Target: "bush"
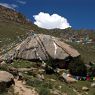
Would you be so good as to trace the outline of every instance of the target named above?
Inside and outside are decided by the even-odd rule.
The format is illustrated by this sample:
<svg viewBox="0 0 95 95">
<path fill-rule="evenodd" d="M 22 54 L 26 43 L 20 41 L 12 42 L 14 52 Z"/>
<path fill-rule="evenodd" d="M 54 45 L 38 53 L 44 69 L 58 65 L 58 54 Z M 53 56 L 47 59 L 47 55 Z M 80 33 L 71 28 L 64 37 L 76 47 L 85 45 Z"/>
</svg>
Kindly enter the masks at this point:
<svg viewBox="0 0 95 95">
<path fill-rule="evenodd" d="M 8 66 L 9 65 L 5 64 L 1 66 L 0 65 L 0 70 L 4 71 L 8 71 Z"/>
<path fill-rule="evenodd" d="M 39 89 L 39 95 L 50 95 L 50 90 L 47 88 L 42 87 L 40 88 Z"/>
<path fill-rule="evenodd" d="M 75 59 L 74 59 L 70 62 L 68 67 L 70 71 L 71 74 L 77 76 L 86 76 L 87 72 L 87 69 L 84 63 L 81 59 L 82 58 L 77 58 Z"/>
<path fill-rule="evenodd" d="M 88 70 L 88 74 L 91 76 L 95 76 L 95 64 L 93 64 Z"/>
</svg>

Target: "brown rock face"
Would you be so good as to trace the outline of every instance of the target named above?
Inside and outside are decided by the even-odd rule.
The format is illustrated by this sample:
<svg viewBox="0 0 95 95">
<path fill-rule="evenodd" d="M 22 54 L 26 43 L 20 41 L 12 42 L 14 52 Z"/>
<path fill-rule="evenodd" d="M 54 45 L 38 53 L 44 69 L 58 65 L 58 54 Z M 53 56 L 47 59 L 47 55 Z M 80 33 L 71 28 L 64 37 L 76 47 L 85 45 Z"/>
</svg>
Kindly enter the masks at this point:
<svg viewBox="0 0 95 95">
<path fill-rule="evenodd" d="M 59 60 L 63 60 L 69 57 L 78 57 L 80 55 L 77 50 L 76 50 L 69 45 L 64 42 L 60 41 L 58 38 L 50 36 L 51 35 L 36 34 L 31 34 L 31 36 L 30 36 L 15 48 L 12 50 L 13 51 L 9 53 L 9 57 L 8 55 L 7 58 L 14 59 L 16 58 L 28 60 L 47 60 L 51 59 L 53 60 L 57 59 Z"/>
</svg>

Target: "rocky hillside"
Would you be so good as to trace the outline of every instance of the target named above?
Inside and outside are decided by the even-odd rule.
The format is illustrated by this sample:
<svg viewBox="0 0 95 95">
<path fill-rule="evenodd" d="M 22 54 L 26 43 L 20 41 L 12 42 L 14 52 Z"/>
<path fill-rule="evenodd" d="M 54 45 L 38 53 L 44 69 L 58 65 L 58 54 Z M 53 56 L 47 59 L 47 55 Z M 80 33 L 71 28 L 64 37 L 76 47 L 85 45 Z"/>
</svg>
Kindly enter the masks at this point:
<svg viewBox="0 0 95 95">
<path fill-rule="evenodd" d="M 30 30 L 34 30 L 36 32 L 34 33 L 39 33 L 39 34 L 41 33 L 50 35 L 58 37 L 70 44 L 74 46 L 81 54 L 83 58 L 86 62 L 92 61 L 95 62 L 95 56 L 94 58 L 95 54 L 95 31 L 93 30 L 88 30 L 84 29 L 78 30 L 71 29 L 71 28 L 63 30 L 58 29 L 48 30 L 40 28 L 39 28 L 30 22 L 28 21 L 27 20 L 22 14 L 11 9 L 10 9 L 0 6 L 0 53 L 4 53 L 5 52 L 14 46 L 15 46 L 16 43 L 20 42 L 24 39 L 30 34 Z"/>
<path fill-rule="evenodd" d="M 22 13 L 17 12 L 14 10 L 6 8 L 0 5 L 0 52 L 3 53 L 1 52 L 6 52 L 6 49 L 10 49 L 8 48 L 11 47 L 15 45 L 17 43 L 21 41 L 22 41 L 22 39 L 26 38 L 26 37 L 28 34 L 29 33 L 28 30 L 33 29 L 35 28 L 33 27 L 37 27 L 31 23 L 31 22 L 26 19 L 26 17 L 21 14 Z"/>
<path fill-rule="evenodd" d="M 31 22 L 27 20 L 25 16 L 20 13 L 15 11 L 16 10 L 9 9 L 0 5 L 0 20 L 9 20 L 23 24 L 27 24 L 31 23 Z"/>
<path fill-rule="evenodd" d="M 9 62 L 0 60 L 0 95 L 52 95 L 95 95 L 95 63 L 95 51 L 95 31 L 91 30 L 80 30 L 68 29 L 62 30 L 58 29 L 48 30 L 40 28 L 39 28 L 27 20 L 22 14 L 10 9 L 0 6 L 0 53 L 2 54 L 10 50 L 14 50 L 14 52 L 10 53 L 13 56 L 9 56 L 16 60 L 8 60 L 12 62 L 12 64 L 6 64 L 11 62 Z M 47 61 L 44 61 L 45 55 L 46 57 L 48 53 L 50 55 L 54 58 L 60 59 L 60 63 L 58 59 L 53 61 L 51 59 Z M 90 80 L 88 76 L 86 76 L 88 73 L 91 77 L 91 79 Z M 36 60 L 40 59 L 40 61 L 34 61 L 31 59 L 36 59 Z M 79 55 L 81 55 L 83 60 L 80 59 Z M 64 69 L 60 68 L 63 64 L 64 68 Z M 90 63 L 88 64 L 84 64 L 83 59 L 86 63 Z M 8 53 L 6 53 L 6 57 L 8 58 Z M 69 45 L 71 45 L 76 49 L 74 49 Z M 28 36 L 29 36 L 26 40 L 24 39 Z M 47 36 L 42 34 L 48 34 Z M 50 35 L 54 36 L 56 37 L 51 37 Z M 13 85 L 9 88 L 7 88 L 11 85 Z M 65 57 L 65 60 L 61 60 L 64 59 Z M 59 40 L 60 37 L 60 42 Z M 79 52 L 76 51 L 78 50 Z M 59 64 L 54 64 L 57 63 Z"/>
</svg>

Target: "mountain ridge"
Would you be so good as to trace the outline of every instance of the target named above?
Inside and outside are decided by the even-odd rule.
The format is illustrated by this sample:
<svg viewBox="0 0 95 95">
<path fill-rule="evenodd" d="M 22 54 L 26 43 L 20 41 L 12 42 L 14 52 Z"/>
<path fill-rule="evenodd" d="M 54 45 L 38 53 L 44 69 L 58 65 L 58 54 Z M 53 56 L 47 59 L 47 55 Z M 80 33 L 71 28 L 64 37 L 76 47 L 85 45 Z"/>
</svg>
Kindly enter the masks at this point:
<svg viewBox="0 0 95 95">
<path fill-rule="evenodd" d="M 16 11 L 12 9 L 10 9 L 0 5 L 0 18 L 13 21 L 24 24 L 27 24 L 32 23 L 27 19 L 26 18 L 26 17 L 19 12 Z"/>
</svg>

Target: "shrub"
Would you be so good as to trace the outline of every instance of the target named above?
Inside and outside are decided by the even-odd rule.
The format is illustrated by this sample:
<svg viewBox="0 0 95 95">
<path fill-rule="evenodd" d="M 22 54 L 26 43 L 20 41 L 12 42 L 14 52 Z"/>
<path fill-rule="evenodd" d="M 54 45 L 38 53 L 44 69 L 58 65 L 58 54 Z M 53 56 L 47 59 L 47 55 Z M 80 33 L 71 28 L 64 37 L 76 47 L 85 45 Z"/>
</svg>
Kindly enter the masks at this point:
<svg viewBox="0 0 95 95">
<path fill-rule="evenodd" d="M 50 90 L 48 88 L 42 87 L 40 88 L 39 89 L 39 95 L 50 95 Z"/>
<path fill-rule="evenodd" d="M 95 76 L 95 64 L 93 64 L 88 70 L 88 74 L 91 76 Z"/>
<path fill-rule="evenodd" d="M 86 76 L 87 72 L 87 69 L 84 63 L 81 59 L 82 58 L 77 58 L 75 59 L 74 59 L 70 62 L 68 67 L 70 71 L 71 74 L 77 76 Z"/>
<path fill-rule="evenodd" d="M 9 65 L 5 64 L 1 66 L 0 65 L 0 70 L 7 71 L 8 70 L 8 66 Z"/>
</svg>

